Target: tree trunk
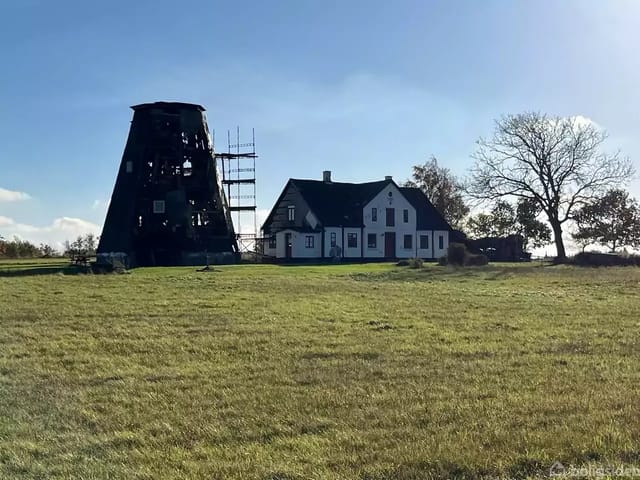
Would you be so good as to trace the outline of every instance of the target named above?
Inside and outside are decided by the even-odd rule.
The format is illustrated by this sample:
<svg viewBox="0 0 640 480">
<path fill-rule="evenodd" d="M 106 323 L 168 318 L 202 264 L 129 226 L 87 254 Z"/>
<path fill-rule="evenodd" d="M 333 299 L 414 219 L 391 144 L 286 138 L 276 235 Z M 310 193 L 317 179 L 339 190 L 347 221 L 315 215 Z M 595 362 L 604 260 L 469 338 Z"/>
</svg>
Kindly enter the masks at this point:
<svg viewBox="0 0 640 480">
<path fill-rule="evenodd" d="M 557 252 L 556 261 L 559 263 L 565 263 L 567 259 L 566 254 L 565 248 L 562 236 L 562 227 L 561 223 L 552 221 L 551 224 L 554 235 L 554 241 L 556 246 Z"/>
</svg>

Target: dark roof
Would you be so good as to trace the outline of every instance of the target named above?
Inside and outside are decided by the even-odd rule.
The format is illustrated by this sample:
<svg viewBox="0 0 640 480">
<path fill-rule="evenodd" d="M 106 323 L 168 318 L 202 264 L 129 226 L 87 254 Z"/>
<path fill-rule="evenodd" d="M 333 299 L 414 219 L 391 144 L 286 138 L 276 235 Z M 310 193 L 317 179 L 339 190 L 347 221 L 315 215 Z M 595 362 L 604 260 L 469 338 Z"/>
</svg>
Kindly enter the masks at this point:
<svg viewBox="0 0 640 480">
<path fill-rule="evenodd" d="M 394 181 L 388 180 L 356 184 L 352 183 L 330 182 L 312 180 L 292 179 L 290 181 L 298 190 L 320 222 L 326 226 L 346 226 L 359 227 L 363 225 L 362 215 L 364 206 L 379 192 L 388 184 Z"/>
<path fill-rule="evenodd" d="M 423 191 L 415 187 L 400 187 L 401 192 L 416 210 L 417 222 L 416 230 L 450 230 L 451 228 L 444 218 L 433 205 Z"/>
<path fill-rule="evenodd" d="M 442 215 L 438 212 L 425 195 L 419 188 L 411 187 L 399 187 L 392 179 L 365 183 L 353 183 L 327 182 L 316 180 L 290 179 L 263 225 L 269 225 L 276 209 L 290 184 L 297 189 L 311 210 L 317 217 L 320 223 L 325 226 L 335 226 L 358 227 L 363 226 L 363 208 L 368 203 L 386 186 L 390 183 L 395 185 L 416 210 L 418 230 L 452 230 Z"/>
<path fill-rule="evenodd" d="M 131 106 L 131 108 L 135 111 L 146 109 L 156 108 L 169 109 L 174 109 L 187 110 L 194 109 L 202 112 L 206 110 L 201 105 L 188 103 L 178 102 L 164 102 L 160 101 L 160 102 L 145 103 Z"/>
</svg>

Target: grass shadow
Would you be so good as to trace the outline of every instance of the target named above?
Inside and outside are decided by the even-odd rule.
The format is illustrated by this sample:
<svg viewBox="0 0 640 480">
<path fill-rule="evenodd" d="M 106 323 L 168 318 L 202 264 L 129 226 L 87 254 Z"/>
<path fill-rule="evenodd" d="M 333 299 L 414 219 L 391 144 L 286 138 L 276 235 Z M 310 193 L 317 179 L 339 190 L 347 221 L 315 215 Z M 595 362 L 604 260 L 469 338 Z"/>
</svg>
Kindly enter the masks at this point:
<svg viewBox="0 0 640 480">
<path fill-rule="evenodd" d="M 5 277 L 23 277 L 49 275 L 76 275 L 90 273 L 91 269 L 90 267 L 71 265 L 66 264 L 64 265 L 59 265 L 37 266 L 26 268 L 22 266 L 18 268 L 0 269 L 0 278 Z"/>
</svg>

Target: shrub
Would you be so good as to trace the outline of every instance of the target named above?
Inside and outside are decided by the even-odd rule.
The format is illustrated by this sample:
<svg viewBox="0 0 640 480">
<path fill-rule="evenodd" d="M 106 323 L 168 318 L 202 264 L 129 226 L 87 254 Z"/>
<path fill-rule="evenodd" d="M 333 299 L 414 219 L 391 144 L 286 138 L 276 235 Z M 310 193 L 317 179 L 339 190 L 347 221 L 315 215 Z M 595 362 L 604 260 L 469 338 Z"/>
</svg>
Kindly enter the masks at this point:
<svg viewBox="0 0 640 480">
<path fill-rule="evenodd" d="M 487 256 L 483 254 L 468 254 L 465 259 L 465 265 L 472 266 L 483 266 L 488 264 L 489 260 Z"/>
<path fill-rule="evenodd" d="M 408 262 L 408 266 L 411 268 L 415 269 L 419 269 L 423 267 L 423 260 L 420 258 L 410 258 Z"/>
<path fill-rule="evenodd" d="M 613 266 L 640 266 L 640 256 L 636 255 L 621 255 L 591 252 L 581 252 L 570 259 L 570 263 L 575 265 L 582 266 L 602 267 Z"/>
<path fill-rule="evenodd" d="M 453 265 L 462 266 L 465 264 L 465 260 L 468 253 L 464 244 L 458 243 L 451 243 L 448 248 L 448 256 L 447 254 L 448 263 Z"/>
<path fill-rule="evenodd" d="M 438 260 L 439 265 L 471 266 L 481 266 L 489 264 L 489 258 L 483 254 L 473 254 L 469 252 L 464 244 L 458 243 L 451 243 L 448 248 L 448 253 L 447 257 L 442 257 Z"/>
<path fill-rule="evenodd" d="M 404 259 L 399 261 L 396 264 L 396 266 L 405 267 L 405 266 L 409 266 L 409 260 Z"/>
</svg>

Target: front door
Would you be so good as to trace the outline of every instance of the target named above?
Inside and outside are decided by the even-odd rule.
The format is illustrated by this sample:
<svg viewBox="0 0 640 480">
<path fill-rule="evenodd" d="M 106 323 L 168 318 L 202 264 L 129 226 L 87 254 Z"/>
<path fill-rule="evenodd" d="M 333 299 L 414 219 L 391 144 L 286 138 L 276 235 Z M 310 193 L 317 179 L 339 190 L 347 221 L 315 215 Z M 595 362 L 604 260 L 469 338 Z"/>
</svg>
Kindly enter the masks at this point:
<svg viewBox="0 0 640 480">
<path fill-rule="evenodd" d="M 291 258 L 292 256 L 292 239 L 291 241 L 292 234 L 290 233 L 286 233 L 285 236 L 285 257 L 287 258 Z"/>
<path fill-rule="evenodd" d="M 385 258 L 396 258 L 396 232 L 385 232 Z"/>
</svg>

